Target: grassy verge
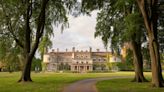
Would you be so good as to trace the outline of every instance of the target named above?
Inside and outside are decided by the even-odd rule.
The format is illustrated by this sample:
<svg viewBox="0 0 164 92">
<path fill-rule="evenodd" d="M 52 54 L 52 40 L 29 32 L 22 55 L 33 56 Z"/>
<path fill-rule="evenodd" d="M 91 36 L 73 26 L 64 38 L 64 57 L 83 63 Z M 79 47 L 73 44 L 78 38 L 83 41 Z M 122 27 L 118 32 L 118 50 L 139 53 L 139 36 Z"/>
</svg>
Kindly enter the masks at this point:
<svg viewBox="0 0 164 92">
<path fill-rule="evenodd" d="M 164 92 L 164 88 L 155 88 L 151 87 L 151 83 L 149 82 L 145 83 L 141 83 L 129 82 L 133 79 L 131 78 L 128 78 L 124 79 L 114 79 L 102 81 L 99 81 L 96 85 L 99 91 L 100 92 Z M 147 73 L 146 75 L 148 80 L 149 79 L 150 81 L 150 73 Z"/>
<path fill-rule="evenodd" d="M 30 83 L 17 83 L 18 78 L 19 80 L 20 74 L 19 72 L 14 73 L 0 72 L 0 92 L 60 92 L 64 86 L 65 86 L 75 81 L 88 78 L 106 77 L 123 76 L 132 76 L 135 74 L 131 72 L 127 72 L 109 73 L 88 73 L 84 74 L 76 73 L 51 73 L 53 72 L 45 73 L 32 73 L 32 78 L 34 82 Z"/>
</svg>

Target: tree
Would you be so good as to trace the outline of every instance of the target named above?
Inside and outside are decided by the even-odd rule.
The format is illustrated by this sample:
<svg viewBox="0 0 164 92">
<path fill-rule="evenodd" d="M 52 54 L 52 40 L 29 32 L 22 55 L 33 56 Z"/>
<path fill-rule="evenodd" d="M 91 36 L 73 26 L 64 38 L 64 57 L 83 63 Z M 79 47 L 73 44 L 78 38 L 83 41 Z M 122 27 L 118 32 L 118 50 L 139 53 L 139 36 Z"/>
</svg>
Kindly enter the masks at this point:
<svg viewBox="0 0 164 92">
<path fill-rule="evenodd" d="M 135 72 L 135 77 L 133 81 L 139 82 L 143 82 L 147 81 L 144 76 L 143 73 L 143 59 L 141 49 L 141 42 L 142 44 L 141 37 L 143 37 L 144 36 L 141 31 L 145 31 L 143 29 L 142 23 L 143 25 L 143 23 L 140 17 L 140 14 L 137 12 L 133 13 L 132 11 L 132 13 L 127 15 L 126 18 L 127 31 L 126 32 L 130 33 L 128 38 L 132 39 L 128 42 L 130 42 L 131 49 L 133 53 L 133 60 Z M 134 4 L 133 6 L 135 6 Z"/>
<path fill-rule="evenodd" d="M 40 43 L 38 50 L 41 56 L 41 60 L 43 61 L 43 56 L 46 52 L 47 54 L 47 49 L 52 47 L 52 43 L 48 35 L 47 35 L 43 36 L 43 37 Z"/>
<path fill-rule="evenodd" d="M 18 56 L 20 52 L 20 51 L 19 47 L 15 44 L 12 45 L 10 44 L 9 43 L 14 40 L 10 39 L 6 40 L 6 37 L 8 37 L 7 35 L 3 35 L 3 37 L 1 34 L 0 39 L 1 39 L 0 42 L 0 60 L 3 65 L 3 69 L 4 71 L 8 71 L 11 72 L 20 70 L 20 66 L 19 62 L 20 64 L 18 57 Z"/>
<path fill-rule="evenodd" d="M 58 25 L 61 24 L 62 30 L 66 25 L 67 27 L 67 13 L 73 9 L 75 4 L 76 4 L 76 0 L 1 0 L 0 3 L 0 9 L 2 12 L 1 18 L 2 18 L 1 28 L 4 30 L 6 30 L 10 37 L 15 40 L 15 42 L 21 49 L 22 54 L 23 52 L 24 63 L 22 64 L 24 64 L 21 77 L 19 81 L 19 82 L 24 81 L 32 81 L 31 76 L 31 68 L 32 60 L 39 45 L 41 39 L 43 35 L 49 31 L 51 30 L 45 30 L 48 28 L 52 28 L 52 21 L 54 25 Z M 14 43 L 9 43 L 12 44 Z"/>
<path fill-rule="evenodd" d="M 149 48 L 151 60 L 152 77 L 152 85 L 156 87 L 162 87 L 163 80 L 161 66 L 159 51 L 159 44 L 157 40 L 157 25 L 158 15 L 157 10 L 158 0 L 136 0 L 136 1 L 141 12 L 144 19 L 145 26 L 147 31 L 148 37 Z"/>
<path fill-rule="evenodd" d="M 41 59 L 35 58 L 34 56 L 33 60 L 31 70 L 37 72 L 41 71 L 42 69 Z"/>
<path fill-rule="evenodd" d="M 105 3 L 100 12 L 99 14 L 98 12 L 97 23 L 96 28 L 95 37 L 100 36 L 102 37 L 102 40 L 106 48 L 111 40 L 112 46 L 112 48 L 120 47 L 123 41 L 124 42 L 129 42 L 131 46 L 131 50 L 133 51 L 133 56 L 135 71 L 135 77 L 133 81 L 139 82 L 143 82 L 147 81 L 144 76 L 143 73 L 143 60 L 141 50 L 141 40 L 142 34 L 141 30 L 143 30 L 142 23 L 143 23 L 141 20 L 139 11 L 137 10 L 135 2 L 133 0 L 129 0 L 125 1 L 116 0 L 114 1 L 110 1 Z"/>
<path fill-rule="evenodd" d="M 145 65 L 144 68 L 149 71 L 151 68 L 151 63 L 150 58 L 149 49 L 147 47 L 146 45 L 146 47 L 142 47 L 142 51 L 143 57 L 145 61 L 145 63 L 144 61 Z"/>
<path fill-rule="evenodd" d="M 125 62 L 122 63 L 122 62 L 117 63 L 117 65 L 121 71 L 122 70 L 125 71 L 134 70 L 133 59 L 133 53 L 129 48 L 127 51 L 127 54 L 125 58 Z"/>
</svg>

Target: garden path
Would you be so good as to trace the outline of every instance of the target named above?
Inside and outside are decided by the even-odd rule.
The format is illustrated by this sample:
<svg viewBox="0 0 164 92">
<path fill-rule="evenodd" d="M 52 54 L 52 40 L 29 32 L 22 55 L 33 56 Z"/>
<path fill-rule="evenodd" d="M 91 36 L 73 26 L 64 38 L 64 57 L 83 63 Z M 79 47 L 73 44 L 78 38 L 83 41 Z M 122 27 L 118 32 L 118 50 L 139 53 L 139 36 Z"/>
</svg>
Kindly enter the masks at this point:
<svg viewBox="0 0 164 92">
<path fill-rule="evenodd" d="M 104 80 L 114 79 L 123 78 L 129 78 L 127 77 L 123 77 L 117 76 L 119 77 L 115 77 L 103 78 L 97 78 L 87 79 L 81 80 L 71 84 L 64 88 L 62 92 L 98 92 L 98 90 L 96 88 L 96 84 L 95 86 L 96 82 Z"/>
</svg>

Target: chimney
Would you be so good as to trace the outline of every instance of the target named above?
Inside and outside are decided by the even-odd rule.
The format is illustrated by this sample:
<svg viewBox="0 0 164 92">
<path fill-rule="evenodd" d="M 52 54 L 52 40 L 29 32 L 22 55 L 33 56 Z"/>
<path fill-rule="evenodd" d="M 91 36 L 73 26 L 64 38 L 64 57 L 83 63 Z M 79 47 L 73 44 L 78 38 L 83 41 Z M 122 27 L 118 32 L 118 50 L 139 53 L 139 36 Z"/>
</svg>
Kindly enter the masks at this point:
<svg viewBox="0 0 164 92">
<path fill-rule="evenodd" d="M 57 52 L 59 52 L 59 48 L 57 48 Z"/>
<path fill-rule="evenodd" d="M 91 50 L 88 51 L 92 52 L 92 47 L 88 48 Z"/>
<path fill-rule="evenodd" d="M 101 50 L 97 49 L 97 53 L 98 52 Z"/>
<path fill-rule="evenodd" d="M 75 52 L 75 47 L 73 47 L 72 50 L 72 52 Z"/>
<path fill-rule="evenodd" d="M 66 52 L 68 52 L 68 49 L 66 47 Z"/>
</svg>

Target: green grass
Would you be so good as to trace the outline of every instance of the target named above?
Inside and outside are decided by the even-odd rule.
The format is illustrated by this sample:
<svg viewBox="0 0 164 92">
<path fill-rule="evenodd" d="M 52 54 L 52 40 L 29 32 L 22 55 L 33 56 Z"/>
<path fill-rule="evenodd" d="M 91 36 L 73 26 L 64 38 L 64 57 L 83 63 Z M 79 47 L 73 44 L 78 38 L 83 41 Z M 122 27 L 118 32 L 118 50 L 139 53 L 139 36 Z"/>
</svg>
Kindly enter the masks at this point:
<svg viewBox="0 0 164 92">
<path fill-rule="evenodd" d="M 55 73 L 51 72 L 45 73 L 32 73 L 32 78 L 34 82 L 30 83 L 17 83 L 18 79 L 20 78 L 20 74 L 19 72 L 11 73 L 4 72 L 0 72 L 0 92 L 61 92 L 62 89 L 69 84 L 78 80 L 80 80 L 88 78 L 107 77 L 110 77 L 115 78 L 115 76 L 129 76 L 133 77 L 135 73 L 131 72 L 126 72 L 108 73 L 82 73 L 84 74 L 78 73 Z M 145 83 L 141 84 L 133 83 L 130 82 L 131 79 L 111 79 L 113 80 L 108 80 L 100 82 L 97 83 L 97 86 L 100 91 L 101 92 L 145 92 L 142 90 L 146 90 L 152 92 L 164 92 L 164 91 L 164 89 L 159 89 L 152 88 L 150 87 L 150 83 Z M 151 73 L 145 73 L 146 76 L 150 77 Z"/>
<path fill-rule="evenodd" d="M 96 85 L 97 89 L 98 87 L 99 92 L 164 92 L 164 88 L 154 88 L 152 87 L 150 82 L 143 83 L 139 83 L 131 82 L 132 78 L 125 78 L 123 79 L 114 79 L 102 81 L 99 81 Z M 150 73 L 146 73 L 147 80 L 148 78 L 151 82 L 150 77 Z"/>
<path fill-rule="evenodd" d="M 87 78 L 105 77 L 123 76 L 133 76 L 134 73 L 130 72 L 126 72 L 112 73 L 86 73 L 82 74 L 78 73 L 51 73 L 53 72 L 45 73 L 32 73 L 32 78 L 34 82 L 30 83 L 17 83 L 17 82 L 20 77 L 20 73 L 18 72 L 14 73 L 0 72 L 0 92 L 60 92 L 64 86 L 68 85 L 69 84 L 78 80 L 84 79 Z"/>
</svg>

